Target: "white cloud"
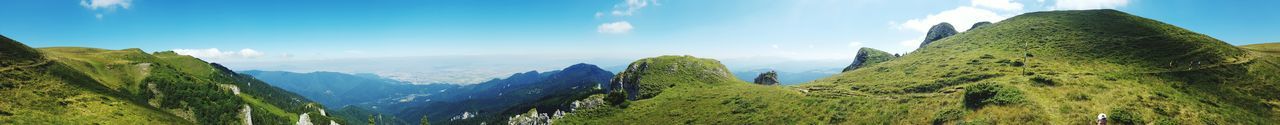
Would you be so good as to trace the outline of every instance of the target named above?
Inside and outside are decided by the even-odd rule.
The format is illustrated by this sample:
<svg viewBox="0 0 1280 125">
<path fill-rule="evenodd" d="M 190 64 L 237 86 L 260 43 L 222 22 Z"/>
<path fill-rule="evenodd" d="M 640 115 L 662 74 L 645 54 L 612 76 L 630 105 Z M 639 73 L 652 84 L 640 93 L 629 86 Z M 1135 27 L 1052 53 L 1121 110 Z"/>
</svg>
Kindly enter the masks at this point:
<svg viewBox="0 0 1280 125">
<path fill-rule="evenodd" d="M 1073 10 L 1094 9 L 1112 9 L 1125 6 L 1128 4 L 1128 0 L 1055 0 L 1054 5 L 1050 8 L 1054 10 Z"/>
<path fill-rule="evenodd" d="M 241 49 L 238 53 L 241 57 L 254 58 L 263 56 L 264 54 L 255 50 L 251 49 L 250 49 L 244 48 L 246 49 Z"/>
<path fill-rule="evenodd" d="M 599 18 L 603 17 L 604 15 L 604 13 L 600 12 L 596 12 L 594 16 L 594 17 L 598 19 Z"/>
<path fill-rule="evenodd" d="M 1023 4 L 1009 0 L 972 0 L 971 2 L 971 6 L 982 7 L 984 7 L 1006 11 L 1015 11 L 1022 10 L 1024 6 Z"/>
<path fill-rule="evenodd" d="M 117 9 L 129 9 L 132 5 L 132 0 L 81 0 L 79 4 L 87 9 L 92 10 L 90 11 L 95 11 L 94 17 L 100 20 L 104 17 L 103 13 L 109 12 L 113 12 Z"/>
<path fill-rule="evenodd" d="M 81 0 L 80 5 L 90 9 L 92 10 L 105 9 L 111 9 L 120 8 L 127 9 L 131 7 L 132 0 Z"/>
<path fill-rule="evenodd" d="M 913 19 L 900 23 L 890 23 L 893 24 L 898 24 L 898 28 L 903 29 L 907 29 L 925 33 L 933 26 L 942 22 L 947 22 L 953 25 L 957 31 L 966 31 L 972 24 L 983 21 L 989 21 L 996 22 L 1008 18 L 988 10 L 967 6 L 962 6 L 954 9 L 943 11 L 936 14 L 931 14 L 919 19 Z"/>
<path fill-rule="evenodd" d="M 623 34 L 628 33 L 634 28 L 629 22 L 625 21 L 618 21 L 620 22 L 605 23 L 598 26 L 597 32 L 601 33 L 612 34 Z"/>
<path fill-rule="evenodd" d="M 236 58 L 255 58 L 260 57 L 265 55 L 264 53 L 251 49 L 246 48 L 238 51 L 222 51 L 216 48 L 209 48 L 207 49 L 177 49 L 171 50 L 177 53 L 183 55 L 188 55 L 199 58 L 206 59 L 213 59 Z"/>
<path fill-rule="evenodd" d="M 625 3 L 616 5 L 615 6 L 613 11 L 611 11 L 611 14 L 615 16 L 630 16 L 634 14 L 635 12 L 652 4 L 653 5 L 658 5 L 657 0 L 625 0 Z"/>
</svg>

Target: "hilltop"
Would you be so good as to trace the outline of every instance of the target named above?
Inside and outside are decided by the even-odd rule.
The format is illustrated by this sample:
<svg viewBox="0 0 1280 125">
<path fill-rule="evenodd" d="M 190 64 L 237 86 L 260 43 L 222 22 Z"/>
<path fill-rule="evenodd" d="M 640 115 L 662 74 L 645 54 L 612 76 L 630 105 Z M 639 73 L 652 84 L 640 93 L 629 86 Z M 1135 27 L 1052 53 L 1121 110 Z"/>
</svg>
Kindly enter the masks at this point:
<svg viewBox="0 0 1280 125">
<path fill-rule="evenodd" d="M 4 70 L 0 82 L 0 94 L 10 96 L 0 100 L 0 123 L 23 124 L 240 124 L 246 122 L 261 124 L 286 124 L 295 123 L 303 117 L 310 117 L 309 122 L 324 124 L 332 120 L 319 111 L 323 107 L 292 93 L 265 84 L 253 78 L 217 70 L 215 65 L 192 57 L 169 52 L 146 53 L 139 49 L 112 50 L 74 47 L 57 47 L 33 49 L 6 37 L 0 36 L 3 48 L 0 52 L 0 70 Z"/>
<path fill-rule="evenodd" d="M 763 123 L 800 123 L 821 121 L 818 115 L 806 111 L 816 108 L 807 106 L 803 99 L 802 93 L 779 86 L 758 85 L 735 79 L 719 61 L 689 56 L 662 56 L 642 59 L 632 63 L 627 70 L 614 77 L 610 91 L 604 98 L 610 105 L 582 109 L 569 113 L 563 119 L 557 120 L 555 124 L 600 124 L 623 123 L 668 124 L 740 124 Z"/>
<path fill-rule="evenodd" d="M 1280 96 L 1273 94 L 1280 90 L 1275 79 L 1280 79 L 1280 57 L 1276 56 L 1274 43 L 1236 47 L 1211 37 L 1171 25 L 1113 10 L 1080 10 L 1075 11 L 1051 11 L 1027 13 L 952 36 L 939 39 L 907 55 L 796 86 L 786 87 L 752 85 L 736 80 L 717 80 L 718 74 L 703 72 L 717 69 L 653 68 L 646 69 L 671 69 L 674 73 L 637 73 L 637 63 L 668 67 L 677 66 L 683 62 L 711 62 L 715 61 L 662 56 L 662 63 L 652 63 L 651 58 L 638 61 L 614 79 L 615 84 L 619 81 L 658 81 L 655 87 L 639 87 L 642 97 L 620 102 L 618 94 L 610 94 L 611 105 L 572 113 L 556 122 L 571 124 L 637 123 L 674 124 L 1089 124 L 1099 112 L 1109 114 L 1112 124 L 1173 124 L 1180 123 L 1203 124 L 1262 124 L 1280 120 Z"/>
</svg>

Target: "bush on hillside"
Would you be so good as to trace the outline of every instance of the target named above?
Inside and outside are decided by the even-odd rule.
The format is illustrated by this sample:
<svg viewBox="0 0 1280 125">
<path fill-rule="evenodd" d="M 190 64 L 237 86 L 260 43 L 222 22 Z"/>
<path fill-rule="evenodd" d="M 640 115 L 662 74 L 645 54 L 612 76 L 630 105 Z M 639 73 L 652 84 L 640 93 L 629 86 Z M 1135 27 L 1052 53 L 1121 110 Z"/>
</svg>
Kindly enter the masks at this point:
<svg viewBox="0 0 1280 125">
<path fill-rule="evenodd" d="M 1057 84 L 1054 79 L 1051 78 L 1047 76 L 1041 75 L 1037 75 L 1029 79 L 1034 85 L 1043 86 L 1056 86 Z"/>
<path fill-rule="evenodd" d="M 966 107 L 973 108 L 980 108 L 988 104 L 1005 105 L 1019 103 L 1025 100 L 1020 91 L 1014 88 L 1007 88 L 1004 86 L 993 83 L 979 83 L 968 87 L 967 86 L 964 96 L 964 103 Z"/>
<path fill-rule="evenodd" d="M 1113 108 L 1108 115 L 1108 122 L 1117 124 L 1126 125 L 1141 124 L 1146 123 L 1140 117 L 1142 115 L 1137 113 L 1136 109 L 1129 107 L 1120 107 L 1118 108 Z"/>
</svg>

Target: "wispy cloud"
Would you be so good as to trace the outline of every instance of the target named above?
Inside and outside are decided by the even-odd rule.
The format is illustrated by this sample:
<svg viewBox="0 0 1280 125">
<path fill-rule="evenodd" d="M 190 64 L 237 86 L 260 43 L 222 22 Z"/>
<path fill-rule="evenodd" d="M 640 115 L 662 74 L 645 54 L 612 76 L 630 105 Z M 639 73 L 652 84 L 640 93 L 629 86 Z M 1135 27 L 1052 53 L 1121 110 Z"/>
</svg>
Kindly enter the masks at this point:
<svg viewBox="0 0 1280 125">
<path fill-rule="evenodd" d="M 620 22 L 605 23 L 598 26 L 597 31 L 597 32 L 601 33 L 610 34 L 624 34 L 628 33 L 634 28 L 629 22 L 625 21 L 618 21 Z"/>
<path fill-rule="evenodd" d="M 98 19 L 104 18 L 103 13 L 112 12 L 116 11 L 118 9 L 127 9 L 131 8 L 132 4 L 132 0 L 81 0 L 79 4 L 87 9 L 95 12 L 94 16 Z"/>
<path fill-rule="evenodd" d="M 199 58 L 206 59 L 219 59 L 242 58 L 256 58 L 264 56 L 265 54 L 261 52 L 251 49 L 246 48 L 238 51 L 223 51 L 219 49 L 215 48 L 209 48 L 207 49 L 173 49 L 174 52 L 183 55 L 188 55 Z"/>
<path fill-rule="evenodd" d="M 641 9 L 651 6 L 655 6 L 660 5 L 656 0 L 625 0 L 624 3 L 616 4 L 610 12 L 609 10 L 609 15 L 620 17 L 626 17 L 631 16 L 638 12 Z M 612 34 L 625 34 L 630 32 L 634 27 L 630 23 L 625 20 L 620 20 L 622 21 L 617 21 L 604 23 L 600 24 L 597 28 L 597 33 Z M 594 16 L 596 19 L 600 19 L 605 16 L 605 12 L 596 12 Z"/>
<path fill-rule="evenodd" d="M 626 0 L 625 3 L 619 4 L 614 6 L 614 11 L 613 9 L 610 13 L 615 16 L 630 16 L 632 15 L 639 10 L 649 6 L 652 5 L 659 5 L 657 1 L 658 0 Z"/>
</svg>

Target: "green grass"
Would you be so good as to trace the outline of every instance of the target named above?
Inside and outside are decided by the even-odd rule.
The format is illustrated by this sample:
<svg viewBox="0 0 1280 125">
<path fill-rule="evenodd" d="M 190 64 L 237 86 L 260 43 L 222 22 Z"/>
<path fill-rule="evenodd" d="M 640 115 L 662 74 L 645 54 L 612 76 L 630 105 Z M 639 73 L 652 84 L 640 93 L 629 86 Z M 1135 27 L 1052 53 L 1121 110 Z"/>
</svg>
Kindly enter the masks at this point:
<svg viewBox="0 0 1280 125">
<path fill-rule="evenodd" d="M 218 72 L 208 63 L 192 57 L 168 52 L 149 54 L 139 49 L 111 50 L 92 48 L 66 47 L 56 47 L 33 49 L 7 38 L 2 38 L 4 50 L 0 50 L 0 71 L 0 93 L 9 97 L 0 98 L 0 124 L 241 124 L 242 115 L 240 111 L 243 105 L 250 105 L 255 108 L 254 121 L 260 124 L 292 124 L 300 113 L 307 112 L 318 115 L 319 105 L 305 105 L 311 102 L 291 93 L 263 84 L 255 79 Z M 224 85 L 240 86 L 248 94 L 234 95 Z M 326 125 L 331 118 L 323 116 L 313 116 L 313 122 Z M 259 83 L 259 86 L 247 86 L 246 83 Z M 266 101 L 261 98 L 275 99 Z"/>
<path fill-rule="evenodd" d="M 1027 13 L 981 28 L 948 37 L 901 57 L 796 86 L 783 87 L 753 86 L 740 81 L 699 80 L 717 75 L 704 73 L 684 73 L 697 70 L 678 70 L 674 73 L 630 74 L 634 68 L 620 74 L 619 78 L 668 79 L 654 85 L 671 87 L 648 89 L 656 92 L 651 98 L 617 103 L 610 107 L 576 112 L 556 122 L 568 124 L 597 124 L 620 123 L 651 124 L 1091 124 L 1098 113 L 1112 114 L 1113 123 L 1156 124 L 1267 124 L 1280 120 L 1280 81 L 1280 57 L 1276 53 L 1280 44 L 1271 43 L 1236 47 L 1210 37 L 1156 21 L 1113 10 L 1085 10 L 1081 11 L 1056 11 Z M 653 63 L 648 67 L 670 67 L 695 61 L 687 58 L 681 61 L 665 56 L 668 63 Z M 639 63 L 655 59 L 642 59 Z"/>
<path fill-rule="evenodd" d="M 854 70 L 858 68 L 865 67 L 873 65 L 887 61 L 899 57 L 893 54 L 872 48 L 864 47 L 860 48 L 855 56 L 855 62 L 849 66 L 842 71 L 847 71 Z"/>
</svg>

